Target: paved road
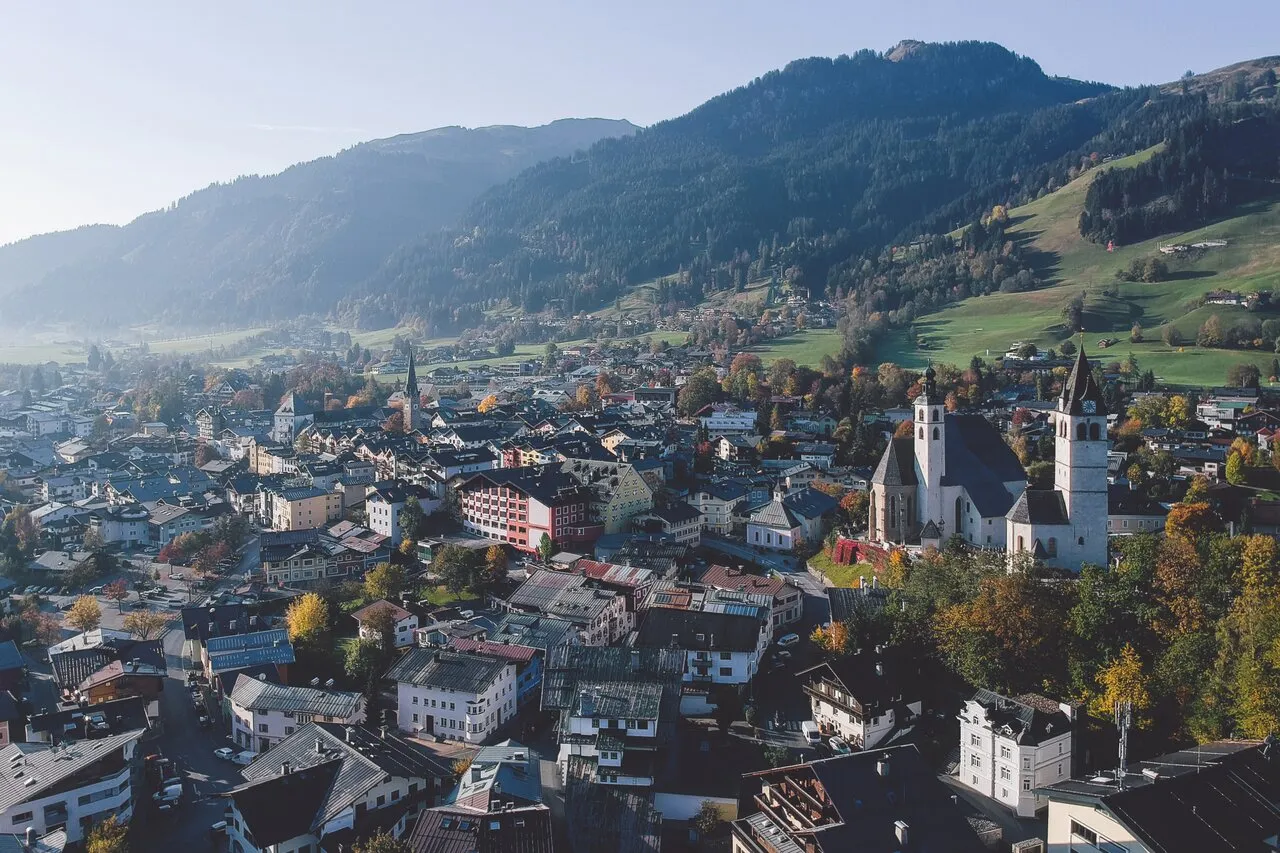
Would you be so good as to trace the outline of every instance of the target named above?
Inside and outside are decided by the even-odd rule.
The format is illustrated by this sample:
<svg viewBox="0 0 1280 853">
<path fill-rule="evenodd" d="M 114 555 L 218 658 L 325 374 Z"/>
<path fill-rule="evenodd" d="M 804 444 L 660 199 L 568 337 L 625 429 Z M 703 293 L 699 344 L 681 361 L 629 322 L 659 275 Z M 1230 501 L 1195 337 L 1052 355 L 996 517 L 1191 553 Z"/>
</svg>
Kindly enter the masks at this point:
<svg viewBox="0 0 1280 853">
<path fill-rule="evenodd" d="M 139 811 L 146 811 L 136 828 L 140 843 L 135 849 L 189 851 L 216 849 L 209 833 L 210 825 L 223 819 L 227 800 L 219 795 L 242 781 L 236 765 L 215 757 L 212 752 L 219 747 L 232 745 L 214 707 L 213 726 L 207 729 L 201 728 L 185 683 L 185 677 L 191 663 L 181 627 L 176 623 L 163 639 L 169 677 L 161 695 L 161 713 L 165 728 L 155 747 L 174 762 L 185 778 L 184 800 L 176 815 L 160 816 L 152 810 L 149 793 L 138 796 Z M 246 550 L 237 573 L 231 573 L 218 584 L 217 589 L 229 588 L 243 581 L 245 570 L 255 564 L 258 558 L 257 543 L 255 539 Z"/>
</svg>

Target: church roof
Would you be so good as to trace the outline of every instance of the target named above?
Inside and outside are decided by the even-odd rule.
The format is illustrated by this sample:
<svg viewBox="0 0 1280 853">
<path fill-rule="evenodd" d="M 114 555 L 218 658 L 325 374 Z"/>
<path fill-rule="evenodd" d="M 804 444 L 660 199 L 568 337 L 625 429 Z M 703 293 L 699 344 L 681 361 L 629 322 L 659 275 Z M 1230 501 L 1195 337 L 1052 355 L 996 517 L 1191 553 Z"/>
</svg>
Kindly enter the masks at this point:
<svg viewBox="0 0 1280 853">
<path fill-rule="evenodd" d="M 1094 376 L 1082 345 L 1074 367 L 1064 387 L 1060 402 L 1060 410 L 1069 414 L 1078 415 L 1086 414 L 1103 416 L 1107 413 L 1101 390 Z M 1092 402 L 1092 407 L 1086 406 Z M 1093 410 L 1086 411 L 1087 407 Z"/>
<path fill-rule="evenodd" d="M 1019 497 L 1008 514 L 1008 519 L 1016 523 L 1025 523 L 1041 525 L 1064 525 L 1069 523 L 1066 506 L 1061 493 L 1055 490 L 1037 490 L 1027 489 Z"/>
<path fill-rule="evenodd" d="M 1009 482 L 1025 481 L 1025 472 L 1016 456 L 1004 441 L 998 429 L 981 415 L 952 413 L 945 416 L 945 470 L 940 484 L 944 486 L 962 486 L 982 517 L 990 518 L 1005 515 L 1015 499 L 1004 484 Z"/>
<path fill-rule="evenodd" d="M 919 539 L 924 540 L 937 540 L 942 538 L 941 532 L 933 520 L 931 518 L 921 530 Z"/>
<path fill-rule="evenodd" d="M 872 483 L 891 486 L 913 486 L 917 484 L 914 456 L 914 438 L 908 437 L 891 439 L 872 477 Z"/>
</svg>

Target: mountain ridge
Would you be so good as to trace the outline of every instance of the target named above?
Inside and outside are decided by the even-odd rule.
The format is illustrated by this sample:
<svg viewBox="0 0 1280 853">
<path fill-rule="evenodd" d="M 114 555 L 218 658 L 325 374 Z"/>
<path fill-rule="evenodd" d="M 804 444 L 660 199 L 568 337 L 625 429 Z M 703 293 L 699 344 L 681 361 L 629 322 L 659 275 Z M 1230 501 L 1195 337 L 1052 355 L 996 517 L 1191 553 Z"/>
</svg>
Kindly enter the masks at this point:
<svg viewBox="0 0 1280 853">
<path fill-rule="evenodd" d="M 97 316 L 103 327 L 128 326 L 132 319 L 189 323 L 207 312 L 250 311 L 267 318 L 308 311 L 324 313 L 351 284 L 361 281 L 400 244 L 453 221 L 477 194 L 543 159 L 569 153 L 615 133 L 635 133 L 636 126 L 622 119 L 563 119 L 533 128 L 499 124 L 476 129 L 447 127 L 364 142 L 328 156 L 297 164 L 271 175 L 252 174 L 205 186 L 161 209 L 145 212 L 123 226 L 93 226 L 32 237 L 0 248 L 0 293 L 30 301 L 26 312 L 4 311 L 7 323 L 24 319 L 82 321 Z M 291 290 L 286 299 L 263 298 L 280 289 Z M 135 299 L 122 306 L 122 290 Z"/>
</svg>

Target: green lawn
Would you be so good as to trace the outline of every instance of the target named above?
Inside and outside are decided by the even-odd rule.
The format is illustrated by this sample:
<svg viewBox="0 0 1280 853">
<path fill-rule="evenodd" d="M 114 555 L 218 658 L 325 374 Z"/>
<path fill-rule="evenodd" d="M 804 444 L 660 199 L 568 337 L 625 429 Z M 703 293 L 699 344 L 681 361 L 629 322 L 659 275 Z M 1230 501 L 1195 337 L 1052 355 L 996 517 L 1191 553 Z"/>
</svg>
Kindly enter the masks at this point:
<svg viewBox="0 0 1280 853">
<path fill-rule="evenodd" d="M 780 358 L 789 358 L 795 361 L 797 365 L 805 365 L 816 368 L 824 355 L 838 356 L 844 342 L 836 329 L 825 329 L 809 329 L 772 340 L 763 345 L 751 348 L 752 352 L 756 353 L 766 365 Z"/>
<path fill-rule="evenodd" d="M 974 297 L 917 320 L 913 330 L 898 330 L 887 336 L 878 349 L 877 359 L 920 369 L 932 361 L 966 365 L 972 356 L 999 357 L 1013 341 L 1032 341 L 1042 348 L 1057 347 L 1071 334 L 1063 323 L 1062 310 L 1077 293 L 1086 293 L 1086 342 L 1091 354 L 1122 359 L 1131 350 L 1144 369 L 1150 368 L 1167 383 L 1181 385 L 1221 384 L 1229 366 L 1246 360 L 1262 365 L 1267 376 L 1272 354 L 1229 350 L 1201 350 L 1192 345 L 1175 352 L 1157 341 L 1130 345 L 1127 338 L 1134 322 L 1142 324 L 1147 338 L 1158 339 L 1160 326 L 1171 322 L 1189 342 L 1209 315 L 1217 314 L 1227 326 L 1247 313 L 1242 309 L 1223 306 L 1192 307 L 1191 302 L 1211 290 L 1280 290 L 1280 202 L 1258 203 L 1241 208 L 1237 215 L 1186 233 L 1165 235 L 1108 252 L 1104 246 L 1087 242 L 1077 234 L 1077 219 L 1085 192 L 1095 173 L 1088 173 L 1060 190 L 1010 212 L 1014 224 L 1009 230 L 1040 262 L 1040 277 L 1053 284 L 1035 292 Z M 1227 239 L 1228 246 L 1206 250 L 1198 259 L 1169 257 L 1170 280 L 1156 283 L 1116 283 L 1115 273 L 1136 258 L 1155 256 L 1160 245 Z M 1101 337 L 1119 337 L 1122 343 L 1102 353 L 1095 344 Z M 1120 168 L 1151 156 L 1153 149 L 1107 166 Z M 1276 313 L 1252 315 L 1259 319 L 1280 316 Z M 1117 287 L 1115 295 L 1103 294 L 1104 288 Z"/>
<path fill-rule="evenodd" d="M 418 593 L 433 605 L 438 606 L 443 606 L 451 604 L 455 602 L 468 599 L 467 594 L 454 594 L 442 585 L 430 588 L 425 588 Z"/>
<path fill-rule="evenodd" d="M 862 576 L 869 576 L 874 574 L 874 568 L 864 564 L 856 564 L 848 565 L 834 563 L 827 553 L 823 551 L 809 558 L 808 562 L 823 573 L 835 587 L 856 588 Z"/>
</svg>

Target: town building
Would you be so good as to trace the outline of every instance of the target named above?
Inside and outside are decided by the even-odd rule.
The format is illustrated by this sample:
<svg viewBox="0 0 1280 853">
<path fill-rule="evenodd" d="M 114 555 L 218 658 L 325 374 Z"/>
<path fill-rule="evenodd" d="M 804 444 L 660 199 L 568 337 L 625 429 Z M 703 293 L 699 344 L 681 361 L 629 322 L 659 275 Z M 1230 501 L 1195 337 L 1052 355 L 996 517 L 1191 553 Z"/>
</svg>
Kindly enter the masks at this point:
<svg viewBox="0 0 1280 853">
<path fill-rule="evenodd" d="M 594 493 L 575 479 L 553 465 L 544 467 L 501 468 L 474 474 L 457 488 L 463 528 L 486 538 L 506 543 L 526 552 L 535 552 L 544 536 L 559 548 L 571 550 L 580 545 L 588 545 L 601 535 L 604 526 L 590 511 Z"/>
<path fill-rule="evenodd" d="M 424 514 L 430 511 L 431 494 L 425 487 L 404 483 L 381 484 L 368 491 L 365 499 L 367 524 L 372 531 L 384 537 L 394 545 L 399 543 L 403 537 L 400 522 L 400 515 L 410 499 L 417 500 L 423 507 Z"/>
<path fill-rule="evenodd" d="M 824 732 L 839 736 L 855 749 L 871 749 L 891 736 L 894 731 L 919 717 L 923 711 L 920 665 L 894 650 L 869 650 L 824 662 L 796 673 L 810 699 L 813 719 Z"/>
<path fill-rule="evenodd" d="M 813 548 L 823 541 L 828 520 L 836 507 L 835 499 L 813 488 L 806 487 L 786 494 L 776 493 L 770 502 L 752 512 L 746 524 L 746 540 L 749 545 L 769 550 L 791 552 L 799 546 Z"/>
<path fill-rule="evenodd" d="M 240 674 L 228 698 L 231 737 L 241 749 L 252 752 L 265 752 L 294 734 L 300 728 L 311 722 L 334 723 L 345 725 L 357 725 L 365 721 L 365 697 L 357 692 L 341 691 L 330 688 L 290 686 Z"/>
<path fill-rule="evenodd" d="M 324 527 L 340 520 L 342 512 L 342 496 L 340 492 L 328 491 L 312 486 L 304 486 L 274 490 L 263 490 L 262 494 L 267 498 L 267 507 L 263 517 L 268 519 L 272 530 L 280 531 L 303 530 Z"/>
<path fill-rule="evenodd" d="M 639 648 L 668 648 L 678 650 L 685 656 L 687 664 L 683 680 L 688 684 L 705 687 L 715 684 L 748 684 L 759 670 L 760 661 L 771 636 L 768 615 L 762 620 L 758 616 L 726 612 L 713 612 L 654 607 L 648 610 L 633 644 Z"/>
<path fill-rule="evenodd" d="M 903 746 L 823 759 L 751 773 L 744 777 L 744 793 L 738 802 L 738 818 L 731 823 L 733 853 L 845 853 L 852 850 L 891 853 L 898 851 L 945 851 L 949 853 L 980 853 L 988 849 L 973 829 L 967 815 L 914 746 Z"/>
<path fill-rule="evenodd" d="M 1016 811 L 1019 816 L 1031 817 L 1048 803 L 1039 793 L 1040 789 L 1072 777 L 1075 710 L 1070 704 L 1056 702 L 1033 693 L 1011 699 L 981 688 L 965 704 L 959 716 L 961 753 L 958 780 L 968 787 Z"/>
<path fill-rule="evenodd" d="M 1047 849 L 1054 851 L 1125 851 L 1129 853 L 1222 853 L 1241 850 L 1268 850 L 1274 848 L 1277 831 L 1277 810 L 1272 792 L 1280 788 L 1280 755 L 1271 740 L 1265 741 L 1222 741 L 1203 744 L 1126 766 L 1123 771 L 1103 771 L 1055 783 L 1037 792 L 1048 801 Z"/>
<path fill-rule="evenodd" d="M 378 628 L 370 624 L 369 617 L 377 611 L 389 610 L 391 617 L 391 626 L 394 648 L 402 648 L 414 644 L 415 631 L 418 627 L 418 616 L 402 607 L 382 599 L 367 605 L 351 614 L 358 624 L 358 636 L 362 639 L 368 639 L 381 643 L 383 638 Z"/>
<path fill-rule="evenodd" d="M 510 660 L 418 647 L 399 658 L 386 675 L 387 679 L 396 682 L 398 723 L 401 730 L 422 737 L 439 736 L 472 744 L 484 744 L 517 710 L 516 663 Z"/>
<path fill-rule="evenodd" d="M 587 645 L 609 645 L 618 641 L 632 630 L 635 624 L 635 613 L 628 609 L 626 595 L 615 590 L 593 586 L 589 578 L 584 575 L 540 569 L 531 575 L 504 600 L 503 605 L 508 610 L 555 617 L 569 621 L 579 628 L 581 642 Z"/>
<path fill-rule="evenodd" d="M 745 572 L 740 569 L 718 565 L 714 565 L 707 568 L 697 579 L 698 583 L 714 589 L 766 595 L 772 600 L 772 628 L 775 636 L 781 633 L 778 629 L 799 621 L 803 614 L 803 594 L 800 589 L 777 575 L 762 576 Z"/>
<path fill-rule="evenodd" d="M 246 781 L 225 793 L 228 803 L 227 831 L 230 849 L 239 853 L 277 853 L 281 851 L 352 850 L 356 842 L 383 830 L 400 839 L 420 812 L 438 797 L 443 782 L 453 775 L 428 749 L 389 731 L 372 731 L 365 727 L 313 722 L 304 726 L 241 771 Z"/>
<path fill-rule="evenodd" d="M 99 738 L 63 741 L 56 745 L 45 743 L 13 743 L 0 750 L 0 765 L 12 778 L 0 791 L 0 825 L 7 834 L 23 835 L 31 828 L 37 837 L 61 829 L 70 843 L 83 842 L 91 825 L 113 816 L 125 824 L 132 818 L 135 804 L 134 779 L 138 757 L 136 751 L 143 729 L 109 733 Z"/>
</svg>

